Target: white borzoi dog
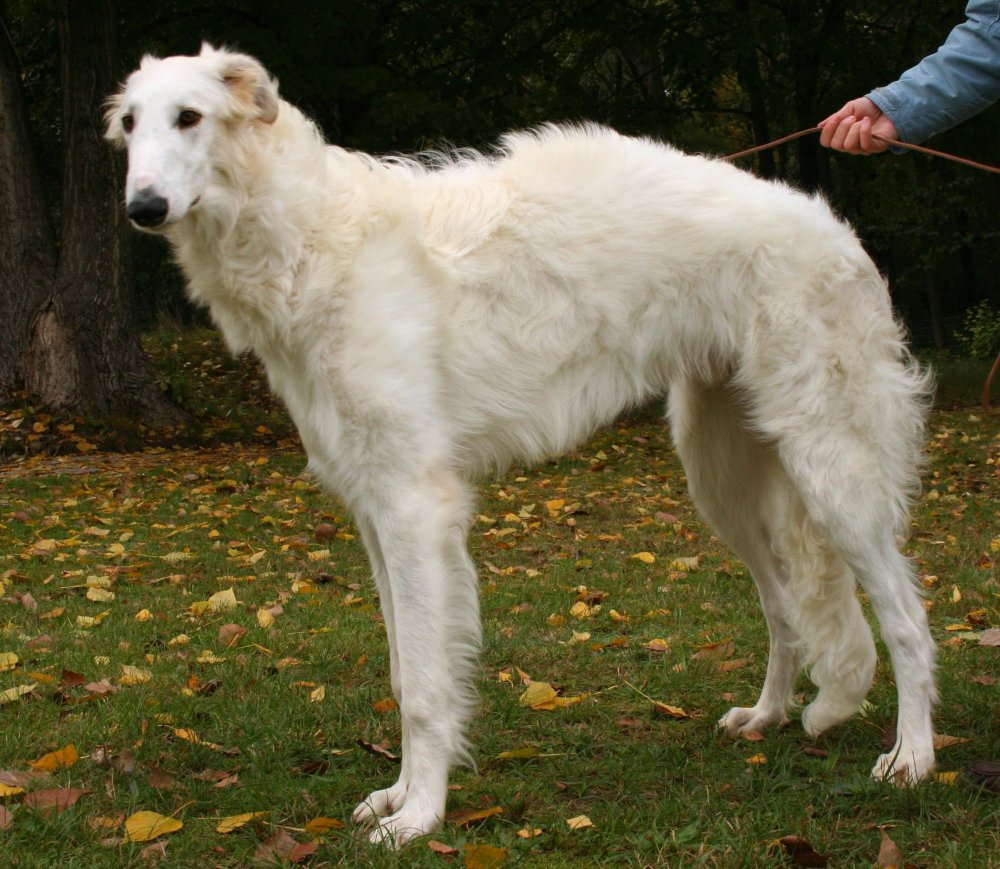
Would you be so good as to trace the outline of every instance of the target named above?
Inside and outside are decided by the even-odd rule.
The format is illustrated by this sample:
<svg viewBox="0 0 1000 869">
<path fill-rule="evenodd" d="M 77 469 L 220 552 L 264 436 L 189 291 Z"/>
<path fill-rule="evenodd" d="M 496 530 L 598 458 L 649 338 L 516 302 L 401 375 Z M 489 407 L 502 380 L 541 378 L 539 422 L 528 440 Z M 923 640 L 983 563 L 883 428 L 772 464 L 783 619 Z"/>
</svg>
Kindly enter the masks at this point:
<svg viewBox="0 0 1000 869">
<path fill-rule="evenodd" d="M 915 485 L 927 379 L 909 360 L 883 281 L 851 230 L 821 201 L 718 162 L 595 126 L 546 128 L 507 136 L 495 154 L 380 160 L 326 145 L 312 122 L 278 96 L 274 79 L 251 57 L 205 46 L 197 57 L 146 58 L 109 103 L 107 136 L 128 149 L 127 211 L 134 224 L 170 240 L 196 302 L 206 305 L 233 351 L 254 350 L 295 421 L 316 476 L 349 505 L 370 558 L 389 641 L 392 688 L 401 708 L 403 759 L 398 782 L 363 799 L 353 817 L 373 827 L 372 839 L 397 845 L 438 828 L 444 815 L 449 767 L 466 759 L 480 634 L 476 572 L 466 550 L 474 478 L 513 462 L 534 462 L 561 454 L 630 405 L 667 393 L 671 428 L 697 507 L 752 571 L 770 632 L 768 672 L 756 706 L 728 710 L 719 723 L 734 734 L 784 723 L 797 675 L 804 667 L 820 690 L 801 715 L 806 732 L 817 735 L 856 712 L 869 689 L 877 661 L 872 635 L 855 594 L 855 578 L 869 595 L 894 665 L 899 701 L 897 743 L 874 764 L 875 777 L 916 782 L 933 769 L 934 647 L 910 566 L 897 547 Z"/>
</svg>

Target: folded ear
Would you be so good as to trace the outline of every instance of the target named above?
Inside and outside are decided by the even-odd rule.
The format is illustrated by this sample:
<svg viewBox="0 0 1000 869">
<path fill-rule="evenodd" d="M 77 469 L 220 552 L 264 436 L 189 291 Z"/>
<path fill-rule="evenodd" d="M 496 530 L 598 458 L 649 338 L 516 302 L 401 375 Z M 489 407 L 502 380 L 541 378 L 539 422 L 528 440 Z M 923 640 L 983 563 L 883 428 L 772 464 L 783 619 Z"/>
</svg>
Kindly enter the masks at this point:
<svg viewBox="0 0 1000 869">
<path fill-rule="evenodd" d="M 257 60 L 248 55 L 217 51 L 206 45 L 202 49 L 202 54 L 214 54 L 220 62 L 220 75 L 240 113 L 245 117 L 260 119 L 263 123 L 271 124 L 276 120 L 279 107 L 277 83 Z"/>
<path fill-rule="evenodd" d="M 124 97 L 124 89 L 106 98 L 104 106 L 105 138 L 117 148 L 123 147 L 125 143 L 124 133 L 121 121 L 121 108 Z"/>
</svg>

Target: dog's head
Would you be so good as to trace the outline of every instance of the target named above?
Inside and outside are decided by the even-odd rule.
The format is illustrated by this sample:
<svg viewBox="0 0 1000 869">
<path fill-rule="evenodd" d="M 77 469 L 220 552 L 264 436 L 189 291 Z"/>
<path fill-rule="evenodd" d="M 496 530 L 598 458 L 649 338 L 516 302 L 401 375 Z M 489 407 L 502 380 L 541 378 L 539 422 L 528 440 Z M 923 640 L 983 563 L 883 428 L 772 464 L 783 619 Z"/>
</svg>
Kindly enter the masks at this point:
<svg viewBox="0 0 1000 869">
<path fill-rule="evenodd" d="M 183 218 L 202 199 L 211 180 L 216 147 L 222 136 L 232 137 L 236 127 L 249 124 L 271 124 L 276 120 L 280 106 L 276 83 L 255 58 L 203 45 L 198 56 L 144 57 L 139 68 L 128 77 L 120 92 L 108 99 L 106 117 L 106 138 L 128 151 L 128 173 L 126 183 L 126 208 L 133 225 L 148 231 L 161 230 Z"/>
</svg>

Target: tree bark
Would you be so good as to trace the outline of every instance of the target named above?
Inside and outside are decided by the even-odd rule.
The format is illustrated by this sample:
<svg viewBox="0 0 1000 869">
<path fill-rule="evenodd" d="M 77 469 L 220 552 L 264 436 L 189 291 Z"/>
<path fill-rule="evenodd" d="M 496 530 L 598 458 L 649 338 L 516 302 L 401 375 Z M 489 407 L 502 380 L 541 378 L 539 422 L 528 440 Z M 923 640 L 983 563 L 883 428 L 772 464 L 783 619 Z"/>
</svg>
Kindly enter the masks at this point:
<svg viewBox="0 0 1000 869">
<path fill-rule="evenodd" d="M 179 420 L 179 411 L 159 394 L 153 370 L 139 343 L 127 267 L 127 227 L 119 192 L 123 172 L 118 157 L 103 139 L 102 105 L 118 83 L 114 33 L 115 19 L 113 0 L 60 0 L 60 31 L 64 166 L 60 250 L 51 293 L 37 308 L 27 339 L 28 387 L 44 405 L 52 409 L 103 416 L 124 414 L 152 421 Z"/>
<path fill-rule="evenodd" d="M 0 398 L 10 398 L 29 389 L 29 379 L 25 350 L 26 338 L 36 311 L 52 290 L 57 264 L 54 233 L 37 165 L 33 157 L 29 124 L 23 94 L 19 61 L 3 13 L 0 9 L 0 228 L 0 379 Z"/>
</svg>

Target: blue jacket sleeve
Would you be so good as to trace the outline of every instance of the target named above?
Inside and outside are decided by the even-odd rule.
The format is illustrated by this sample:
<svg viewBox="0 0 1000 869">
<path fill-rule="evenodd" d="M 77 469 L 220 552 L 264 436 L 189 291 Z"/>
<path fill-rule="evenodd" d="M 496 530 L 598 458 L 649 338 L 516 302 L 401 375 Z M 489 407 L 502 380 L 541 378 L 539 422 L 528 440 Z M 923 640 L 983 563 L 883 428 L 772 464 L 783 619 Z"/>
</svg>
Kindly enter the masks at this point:
<svg viewBox="0 0 1000 869">
<path fill-rule="evenodd" d="M 1000 98 L 1000 0 L 970 0 L 966 8 L 967 20 L 953 29 L 945 42 L 938 50 L 904 73 L 898 81 L 873 91 L 867 95 L 893 123 L 902 141 L 919 142 L 951 127 L 979 112 Z"/>
</svg>

